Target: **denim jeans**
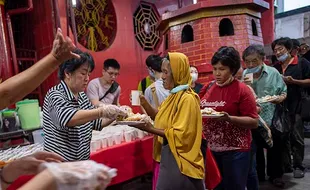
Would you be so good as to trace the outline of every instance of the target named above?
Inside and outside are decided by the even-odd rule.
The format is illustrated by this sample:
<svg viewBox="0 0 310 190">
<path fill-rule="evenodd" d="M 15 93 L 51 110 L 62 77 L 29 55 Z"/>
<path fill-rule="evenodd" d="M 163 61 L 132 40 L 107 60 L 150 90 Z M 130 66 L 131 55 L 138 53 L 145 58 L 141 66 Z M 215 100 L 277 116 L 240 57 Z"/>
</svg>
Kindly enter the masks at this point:
<svg viewBox="0 0 310 190">
<path fill-rule="evenodd" d="M 251 153 L 250 164 L 248 176 L 247 183 L 247 190 L 259 190 L 259 182 L 256 167 L 256 153 L 257 147 L 255 142 L 253 139 L 251 146 Z"/>
<path fill-rule="evenodd" d="M 214 157 L 217 163 L 221 173 L 223 179 L 221 183 L 214 189 L 216 190 L 245 190 L 246 185 L 249 171 L 251 152 L 249 151 L 242 152 L 240 151 L 227 151 L 223 152 L 213 152 Z"/>
</svg>

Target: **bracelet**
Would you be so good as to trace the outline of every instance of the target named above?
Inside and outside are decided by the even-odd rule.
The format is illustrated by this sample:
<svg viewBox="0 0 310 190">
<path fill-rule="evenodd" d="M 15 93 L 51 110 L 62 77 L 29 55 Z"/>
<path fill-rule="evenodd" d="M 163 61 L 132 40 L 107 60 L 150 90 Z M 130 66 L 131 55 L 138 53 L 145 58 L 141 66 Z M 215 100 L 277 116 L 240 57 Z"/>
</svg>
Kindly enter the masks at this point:
<svg viewBox="0 0 310 190">
<path fill-rule="evenodd" d="M 3 182 L 7 184 L 11 184 L 14 182 L 8 182 L 8 181 L 4 179 L 3 175 L 3 171 L 4 167 L 0 169 L 0 180 Z"/>
</svg>

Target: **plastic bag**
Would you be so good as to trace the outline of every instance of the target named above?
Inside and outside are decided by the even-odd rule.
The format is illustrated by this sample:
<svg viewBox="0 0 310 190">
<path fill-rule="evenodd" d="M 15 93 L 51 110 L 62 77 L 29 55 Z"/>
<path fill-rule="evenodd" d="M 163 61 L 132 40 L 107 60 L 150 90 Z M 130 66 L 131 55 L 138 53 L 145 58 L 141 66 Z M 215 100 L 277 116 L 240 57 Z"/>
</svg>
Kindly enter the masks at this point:
<svg viewBox="0 0 310 190">
<path fill-rule="evenodd" d="M 73 189 L 77 190 L 92 189 L 105 189 L 110 182 L 112 178 L 116 176 L 116 169 L 112 169 L 102 164 L 99 164 L 95 162 L 90 160 L 73 162 L 61 163 L 43 163 L 41 166 L 41 170 L 47 169 L 53 175 L 56 180 L 57 188 L 63 190 L 69 190 Z M 105 179 L 100 179 L 101 175 L 105 175 Z"/>
<path fill-rule="evenodd" d="M 221 182 L 222 178 L 221 174 L 216 162 L 210 149 L 207 146 L 206 153 L 206 164 L 205 169 L 206 167 L 205 180 L 206 188 L 209 189 L 213 189 Z"/>
<path fill-rule="evenodd" d="M 271 127 L 270 128 L 276 133 L 285 133 L 290 131 L 291 124 L 290 121 L 289 117 L 289 113 L 285 106 L 284 106 L 281 104 L 277 104 L 275 110 L 274 115 L 272 121 Z"/>
</svg>

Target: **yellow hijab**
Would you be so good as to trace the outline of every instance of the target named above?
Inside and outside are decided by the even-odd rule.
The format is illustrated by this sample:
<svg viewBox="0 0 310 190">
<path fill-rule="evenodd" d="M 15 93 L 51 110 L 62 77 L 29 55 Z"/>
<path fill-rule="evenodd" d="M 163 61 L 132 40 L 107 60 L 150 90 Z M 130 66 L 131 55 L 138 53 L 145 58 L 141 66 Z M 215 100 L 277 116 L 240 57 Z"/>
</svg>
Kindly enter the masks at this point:
<svg viewBox="0 0 310 190">
<path fill-rule="evenodd" d="M 202 154 L 200 148 L 202 137 L 202 120 L 200 110 L 200 100 L 197 94 L 190 88 L 182 90 L 168 96 L 159 109 L 155 119 L 155 127 L 157 128 L 164 129 L 166 137 L 172 153 L 173 154 L 179 168 L 182 173 L 187 176 L 198 179 L 203 179 L 204 175 L 204 163 Z M 169 53 L 170 63 L 174 82 L 176 86 L 183 85 L 190 85 L 191 83 L 190 68 L 188 63 L 188 59 L 183 53 Z M 159 162 L 161 151 L 162 138 L 155 136 L 154 139 L 154 158 Z"/>
</svg>

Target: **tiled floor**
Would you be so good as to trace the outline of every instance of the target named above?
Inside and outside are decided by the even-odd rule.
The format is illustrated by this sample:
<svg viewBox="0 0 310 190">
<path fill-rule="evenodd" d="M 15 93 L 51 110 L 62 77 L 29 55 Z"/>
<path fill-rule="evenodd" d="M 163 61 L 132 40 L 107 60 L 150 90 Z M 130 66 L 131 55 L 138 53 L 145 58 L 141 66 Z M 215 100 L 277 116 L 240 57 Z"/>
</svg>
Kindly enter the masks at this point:
<svg viewBox="0 0 310 190">
<path fill-rule="evenodd" d="M 290 190 L 310 190 L 310 173 L 306 173 L 304 178 L 300 179 L 296 179 L 291 176 L 294 174 L 290 173 L 292 174 L 285 174 L 284 178 L 287 183 L 285 188 L 283 189 Z M 145 181 L 140 178 L 136 179 L 126 183 L 119 186 L 110 187 L 108 190 L 150 190 L 152 189 L 152 185 L 150 180 Z M 310 139 L 308 138 L 309 139 L 305 139 L 305 157 L 304 162 L 305 166 L 309 169 L 307 170 L 310 171 Z M 260 190 L 275 190 L 280 189 L 273 186 L 267 181 L 265 182 L 260 184 Z"/>
</svg>

